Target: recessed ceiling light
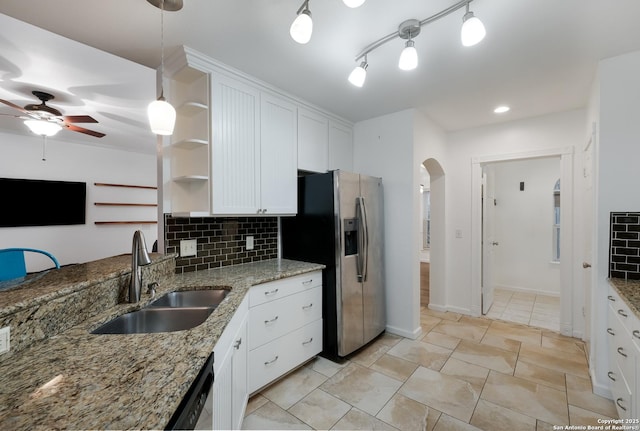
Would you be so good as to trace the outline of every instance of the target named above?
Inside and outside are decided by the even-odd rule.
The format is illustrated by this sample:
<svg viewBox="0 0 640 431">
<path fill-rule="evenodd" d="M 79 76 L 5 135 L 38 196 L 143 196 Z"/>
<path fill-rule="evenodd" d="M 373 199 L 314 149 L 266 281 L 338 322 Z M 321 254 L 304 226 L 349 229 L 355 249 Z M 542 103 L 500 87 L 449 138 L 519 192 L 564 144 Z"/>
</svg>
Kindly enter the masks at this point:
<svg viewBox="0 0 640 431">
<path fill-rule="evenodd" d="M 506 106 L 499 106 L 494 109 L 494 113 L 500 114 L 508 112 L 510 109 L 510 107 Z"/>
</svg>

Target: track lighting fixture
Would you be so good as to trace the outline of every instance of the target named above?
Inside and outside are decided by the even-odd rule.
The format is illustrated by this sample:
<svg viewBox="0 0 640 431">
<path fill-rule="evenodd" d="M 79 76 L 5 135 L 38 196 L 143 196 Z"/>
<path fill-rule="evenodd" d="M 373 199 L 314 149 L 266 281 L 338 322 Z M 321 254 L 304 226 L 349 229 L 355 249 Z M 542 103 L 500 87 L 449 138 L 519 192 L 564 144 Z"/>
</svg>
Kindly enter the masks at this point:
<svg viewBox="0 0 640 431">
<path fill-rule="evenodd" d="M 148 105 L 147 111 L 151 129 L 155 134 L 162 135 L 171 135 L 174 129 L 176 117 L 176 112 L 174 107 L 165 100 L 163 92 L 164 58 L 164 12 L 165 0 L 159 0 L 159 7 L 161 10 L 161 57 L 160 80 L 161 90 L 159 98 Z M 174 7 L 174 4 L 180 4 L 178 9 L 173 8 L 170 10 L 179 10 L 182 6 L 182 0 L 178 1 L 170 1 L 171 6 Z M 148 0 L 148 2 L 158 7 L 158 0 Z"/>
<path fill-rule="evenodd" d="M 449 7 L 421 21 L 414 19 L 407 20 L 401 23 L 397 32 L 392 33 L 385 36 L 365 47 L 355 58 L 356 63 L 364 58 L 363 62 L 350 73 L 349 80 L 353 85 L 360 87 L 364 84 L 364 78 L 366 77 L 367 55 L 377 48 L 398 37 L 406 40 L 405 46 L 401 54 L 398 65 L 401 70 L 411 70 L 416 68 L 418 64 L 418 56 L 415 47 L 414 38 L 419 35 L 422 27 L 438 20 L 466 6 L 466 12 L 463 18 L 463 25 L 461 31 L 461 41 L 464 46 L 472 46 L 478 43 L 485 37 L 486 33 L 484 26 L 480 20 L 474 16 L 473 12 L 469 11 L 469 5 L 473 0 L 462 0 Z M 347 0 L 342 0 L 347 4 Z"/>
<path fill-rule="evenodd" d="M 352 8 L 356 8 L 362 5 L 365 1 L 366 0 L 343 0 L 344 4 L 349 7 Z"/>
<path fill-rule="evenodd" d="M 311 17 L 311 13 L 309 9 L 309 0 L 305 0 L 297 11 L 297 15 L 290 28 L 290 34 L 294 41 L 301 44 L 305 44 L 308 43 L 311 37 L 313 29 L 313 22 Z"/>
</svg>

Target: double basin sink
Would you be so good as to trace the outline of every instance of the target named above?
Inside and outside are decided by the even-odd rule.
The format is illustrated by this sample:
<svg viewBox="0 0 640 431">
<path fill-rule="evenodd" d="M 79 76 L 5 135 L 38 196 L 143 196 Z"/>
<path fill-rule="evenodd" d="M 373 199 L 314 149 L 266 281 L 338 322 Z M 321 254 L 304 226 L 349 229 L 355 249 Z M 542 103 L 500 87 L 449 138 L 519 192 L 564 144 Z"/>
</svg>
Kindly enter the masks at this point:
<svg viewBox="0 0 640 431">
<path fill-rule="evenodd" d="M 220 303 L 222 302 L 229 292 L 227 289 L 218 288 L 209 290 L 194 290 L 170 292 L 153 301 L 144 308 L 117 317 L 94 330 L 91 334 L 125 334 L 171 332 L 190 329 L 203 323 Z"/>
</svg>

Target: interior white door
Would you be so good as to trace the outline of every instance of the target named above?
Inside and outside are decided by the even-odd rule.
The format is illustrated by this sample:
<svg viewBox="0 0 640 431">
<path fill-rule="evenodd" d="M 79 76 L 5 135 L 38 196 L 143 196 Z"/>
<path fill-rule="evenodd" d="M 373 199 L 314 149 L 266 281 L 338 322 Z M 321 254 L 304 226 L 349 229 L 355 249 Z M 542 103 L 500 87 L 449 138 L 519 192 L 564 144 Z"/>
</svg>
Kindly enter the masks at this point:
<svg viewBox="0 0 640 431">
<path fill-rule="evenodd" d="M 482 189 L 482 313 L 487 314 L 493 303 L 494 289 L 494 281 L 493 272 L 495 247 L 499 245 L 495 237 L 495 208 L 494 177 L 493 172 L 490 166 L 483 166 Z"/>
</svg>

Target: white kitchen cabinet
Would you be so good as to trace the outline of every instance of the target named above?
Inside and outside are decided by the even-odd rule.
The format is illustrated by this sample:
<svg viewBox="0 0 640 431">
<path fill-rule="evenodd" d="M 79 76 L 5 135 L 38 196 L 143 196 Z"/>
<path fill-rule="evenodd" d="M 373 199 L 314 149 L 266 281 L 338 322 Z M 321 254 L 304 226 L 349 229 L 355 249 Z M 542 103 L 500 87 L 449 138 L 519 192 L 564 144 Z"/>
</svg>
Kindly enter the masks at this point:
<svg viewBox="0 0 640 431">
<path fill-rule="evenodd" d="M 339 169 L 351 172 L 353 169 L 353 131 L 351 127 L 332 120 L 329 123 L 329 153 L 328 170 L 334 170 Z"/>
<path fill-rule="evenodd" d="M 298 111 L 298 169 L 306 171 L 323 173 L 327 171 L 329 166 L 328 158 L 329 156 L 329 119 L 325 116 L 307 109 L 299 108 Z"/>
<path fill-rule="evenodd" d="M 248 400 L 247 369 L 247 332 L 248 298 L 245 298 L 220 337 L 214 349 L 214 382 L 212 390 L 213 407 L 213 429 L 218 430 L 240 429 Z"/>
<path fill-rule="evenodd" d="M 211 155 L 212 163 L 212 212 L 217 215 L 278 215 L 295 214 L 297 209 L 296 130 L 296 106 L 265 93 L 242 81 L 220 74 L 212 74 L 213 142 Z"/>
<path fill-rule="evenodd" d="M 249 293 L 248 354 L 248 391 L 253 393 L 317 355 L 322 349 L 322 280 L 321 271 L 311 273 L 259 285 L 252 287 Z"/>
</svg>

